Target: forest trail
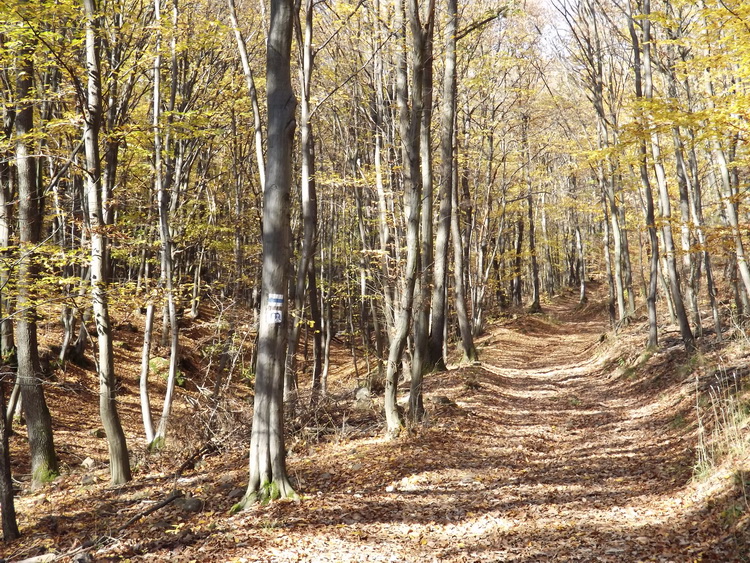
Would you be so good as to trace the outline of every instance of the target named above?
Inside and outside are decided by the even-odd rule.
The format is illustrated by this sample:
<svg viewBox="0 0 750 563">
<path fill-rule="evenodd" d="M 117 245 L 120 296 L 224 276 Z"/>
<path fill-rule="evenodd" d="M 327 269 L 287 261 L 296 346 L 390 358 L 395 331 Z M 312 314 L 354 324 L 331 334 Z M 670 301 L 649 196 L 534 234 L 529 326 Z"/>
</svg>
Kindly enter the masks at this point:
<svg viewBox="0 0 750 563">
<path fill-rule="evenodd" d="M 284 532 L 265 534 L 263 541 L 251 542 L 260 552 L 244 550 L 241 555 L 250 561 L 649 561 L 740 560 L 718 543 L 723 532 L 704 527 L 698 505 L 692 505 L 685 490 L 691 480 L 694 454 L 686 429 L 672 423 L 679 416 L 680 393 L 645 393 L 625 377 L 612 377 L 616 367 L 599 351 L 608 345 L 600 340 L 607 328 L 602 307 L 578 308 L 574 294 L 550 302 L 542 315 L 522 316 L 493 330 L 480 343 L 481 364 L 427 377 L 426 395 L 432 416 L 427 428 L 392 444 L 378 438 L 316 448 L 301 460 L 293 457 L 290 464 L 309 496 L 299 504 L 283 503 L 235 518 L 255 528 L 259 521 L 280 526 Z"/>
<path fill-rule="evenodd" d="M 107 468 L 100 464 L 94 484 L 85 485 L 86 473 L 74 467 L 45 491 L 27 492 L 18 499 L 23 538 L 1 555 L 15 561 L 51 549 L 59 554 L 71 553 L 94 538 L 100 539 L 91 551 L 94 561 L 348 562 L 381 561 L 397 562 L 716 561 L 746 561 L 718 515 L 722 508 L 708 507 L 692 481 L 695 451 L 694 399 L 679 370 L 680 353 L 661 353 L 636 377 L 617 359 L 638 354 L 639 344 L 624 354 L 621 341 L 607 336 L 606 312 L 601 302 L 579 307 L 572 292 L 546 303 L 542 314 L 523 315 L 494 324 L 477 344 L 482 362 L 425 377 L 426 423 L 394 441 L 384 440 L 380 402 L 357 410 L 351 394 L 357 380 L 341 366 L 332 379 L 340 393 L 307 418 L 306 425 L 287 438 L 289 471 L 302 497 L 296 501 L 278 501 L 230 516 L 229 509 L 245 489 L 247 476 L 247 442 L 239 435 L 235 447 L 211 453 L 177 477 L 172 473 L 184 457 L 180 451 L 144 458 L 134 481 L 120 488 L 106 487 Z M 186 512 L 174 503 L 141 519 L 136 518 L 176 488 L 200 500 L 200 512 Z M 138 417 L 127 417 L 130 436 L 139 434 Z M 85 429 L 81 420 L 71 426 Z"/>
</svg>

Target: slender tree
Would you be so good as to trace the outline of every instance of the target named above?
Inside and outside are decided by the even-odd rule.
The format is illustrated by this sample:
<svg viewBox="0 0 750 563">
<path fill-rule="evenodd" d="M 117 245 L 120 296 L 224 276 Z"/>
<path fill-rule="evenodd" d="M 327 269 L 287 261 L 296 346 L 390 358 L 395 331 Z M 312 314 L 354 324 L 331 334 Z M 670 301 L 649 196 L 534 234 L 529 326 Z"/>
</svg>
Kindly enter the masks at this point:
<svg viewBox="0 0 750 563">
<path fill-rule="evenodd" d="M 6 421 L 6 408 L 5 383 L 0 378 L 0 517 L 2 518 L 3 540 L 10 541 L 19 537 L 20 535 L 16 519 L 9 447 L 9 427 Z"/>
<path fill-rule="evenodd" d="M 433 273 L 433 289 L 431 301 L 431 319 L 427 365 L 438 371 L 446 368 L 443 354 L 447 313 L 447 288 L 450 230 L 452 209 L 454 126 L 455 118 L 457 73 L 456 66 L 456 38 L 458 23 L 458 11 L 457 0 L 447 0 L 448 19 L 445 30 L 445 56 L 440 113 L 440 168 L 439 205 L 435 252 L 435 261 Z"/>
<path fill-rule="evenodd" d="M 94 0 L 84 0 L 84 13 L 86 20 L 86 62 L 88 79 L 84 121 L 84 139 L 86 159 L 86 171 L 85 175 L 88 204 L 88 227 L 90 231 L 91 253 L 91 286 L 93 309 L 98 345 L 98 356 L 97 367 L 99 378 L 100 414 L 108 441 L 111 479 L 113 484 L 121 484 L 131 479 L 128 453 L 125 436 L 119 417 L 116 404 L 116 386 L 112 337 L 107 291 L 108 276 L 106 224 L 103 217 L 101 171 L 99 137 L 102 115 L 100 61 L 98 44 L 99 18 Z"/>
</svg>

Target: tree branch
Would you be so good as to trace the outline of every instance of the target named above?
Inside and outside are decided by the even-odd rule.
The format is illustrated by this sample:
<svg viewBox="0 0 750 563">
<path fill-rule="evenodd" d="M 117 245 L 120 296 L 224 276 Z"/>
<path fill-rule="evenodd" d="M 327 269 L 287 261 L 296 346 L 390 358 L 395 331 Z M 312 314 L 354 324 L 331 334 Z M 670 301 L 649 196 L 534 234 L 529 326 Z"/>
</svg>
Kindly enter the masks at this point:
<svg viewBox="0 0 750 563">
<path fill-rule="evenodd" d="M 456 37 L 457 41 L 463 38 L 474 31 L 481 28 L 495 20 L 506 15 L 508 11 L 508 6 L 504 6 L 489 14 L 487 17 L 480 20 L 474 21 L 461 30 L 457 32 Z"/>
</svg>

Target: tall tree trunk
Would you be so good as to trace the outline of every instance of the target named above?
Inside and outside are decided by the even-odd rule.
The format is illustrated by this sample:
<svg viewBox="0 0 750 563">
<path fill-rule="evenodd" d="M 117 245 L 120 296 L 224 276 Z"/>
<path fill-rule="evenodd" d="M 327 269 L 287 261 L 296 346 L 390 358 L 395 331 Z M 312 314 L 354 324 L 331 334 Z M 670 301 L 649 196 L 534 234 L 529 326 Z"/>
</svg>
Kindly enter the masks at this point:
<svg viewBox="0 0 750 563">
<path fill-rule="evenodd" d="M 419 236 L 421 203 L 421 188 L 419 162 L 419 136 L 421 107 L 423 103 L 422 86 L 421 50 L 416 44 L 421 34 L 416 0 L 408 0 L 410 18 L 413 32 L 412 59 L 412 106 L 410 111 L 407 100 L 407 73 L 404 14 L 403 0 L 396 0 L 397 17 L 399 21 L 397 29 L 401 30 L 401 52 L 397 74 L 397 94 L 399 110 L 399 126 L 402 148 L 404 201 L 407 217 L 407 227 L 406 240 L 407 256 L 402 277 L 401 305 L 390 344 L 386 374 L 385 397 L 386 433 L 388 437 L 397 437 L 403 424 L 397 409 L 397 388 L 400 369 L 412 318 L 412 309 L 414 298 L 414 290 L 419 268 L 420 244 Z"/>
<path fill-rule="evenodd" d="M 3 249 L 0 254 L 4 258 L 0 267 L 0 357 L 4 361 L 8 360 L 15 351 L 12 316 L 13 300 L 6 289 L 9 282 L 11 273 L 5 264 L 11 260 L 11 238 L 13 219 L 13 207 L 16 194 L 14 172 L 10 164 L 11 156 L 9 153 L 0 163 L 0 245 Z M 5 104 L 3 116 L 3 139 L 10 147 L 10 140 L 15 124 L 15 108 Z"/>
<path fill-rule="evenodd" d="M 676 258 L 676 251 L 671 228 L 671 205 L 665 172 L 661 160 L 659 143 L 656 131 L 652 131 L 650 138 L 653 161 L 659 192 L 660 210 L 663 241 L 665 245 L 665 253 L 670 289 L 674 303 L 681 334 L 686 350 L 690 353 L 695 352 L 695 341 L 684 305 L 677 267 Z M 651 100 L 653 96 L 653 87 L 651 61 L 651 23 L 650 0 L 642 0 L 642 13 L 644 17 L 641 23 L 643 34 L 643 60 L 644 93 L 645 100 Z"/>
<path fill-rule="evenodd" d="M 424 25 L 420 21 L 416 6 L 412 15 L 412 33 L 419 33 L 419 42 L 414 47 L 422 68 L 422 110 L 420 118 L 419 144 L 422 194 L 421 198 L 420 273 L 415 289 L 415 301 L 416 307 L 413 332 L 414 346 L 409 401 L 409 416 L 412 422 L 419 422 L 424 416 L 422 385 L 424 372 L 429 363 L 428 354 L 428 343 L 430 327 L 430 286 L 433 267 L 433 184 L 431 139 L 433 104 L 433 55 L 435 0 L 430 0 Z"/>
<path fill-rule="evenodd" d="M 528 137 L 528 131 L 530 118 L 528 114 L 524 113 L 522 117 L 522 141 L 525 154 L 524 158 L 525 162 L 525 168 L 527 195 L 526 195 L 529 226 L 528 239 L 529 237 L 529 251 L 531 259 L 532 277 L 532 302 L 529 309 L 531 313 L 536 313 L 541 311 L 539 269 L 536 253 L 535 221 L 534 216 L 534 207 L 532 191 L 531 170 L 531 155 Z"/>
<path fill-rule="evenodd" d="M 88 205 L 88 226 L 90 230 L 91 252 L 91 290 L 98 345 L 99 399 L 100 414 L 108 442 L 111 480 L 112 484 L 119 485 L 131 479 L 128 453 L 125 436 L 116 407 L 116 387 L 112 341 L 107 292 L 107 245 L 101 195 L 101 168 L 99 146 L 99 133 L 102 116 L 101 85 L 98 42 L 99 18 L 94 0 L 84 0 L 84 10 L 86 21 L 86 62 L 88 79 L 84 126 L 84 141 L 86 160 L 86 186 Z"/>
<path fill-rule="evenodd" d="M 451 215 L 453 207 L 453 140 L 454 132 L 453 125 L 456 119 L 456 34 L 458 27 L 458 9 L 457 0 L 446 0 L 448 11 L 448 20 L 445 30 L 445 68 L 443 72 L 443 95 L 440 108 L 440 207 L 438 214 L 437 240 L 435 242 L 435 267 L 433 271 L 430 335 L 428 346 L 428 364 L 437 370 L 445 370 L 445 359 L 442 354 L 445 343 L 445 331 L 448 308 L 448 253 L 450 246 Z"/>
<path fill-rule="evenodd" d="M 42 224 L 42 196 L 37 179 L 37 162 L 31 140 L 34 133 L 33 120 L 34 109 L 31 100 L 34 96 L 33 45 L 27 44 L 20 49 L 17 62 L 16 93 L 18 101 L 16 123 L 16 162 L 18 193 L 19 252 L 22 257 L 17 269 L 17 315 L 16 327 L 18 370 L 18 377 L 26 419 L 31 458 L 32 484 L 37 486 L 54 478 L 58 472 L 53 440 L 51 418 L 45 399 L 42 384 L 43 376 L 38 353 L 36 301 L 32 286 L 40 270 L 35 255 L 40 240 Z"/>
<path fill-rule="evenodd" d="M 317 203 L 315 167 L 314 138 L 310 107 L 310 93 L 314 56 L 312 44 L 313 32 L 313 0 L 305 0 L 305 25 L 303 30 L 299 21 L 297 25 L 297 40 L 302 46 L 302 59 L 299 71 L 302 94 L 300 108 L 300 148 L 301 160 L 300 164 L 303 231 L 303 240 L 293 289 L 293 311 L 291 318 L 285 373 L 285 401 L 292 401 L 297 392 L 297 373 L 296 358 L 301 328 L 304 316 L 303 312 L 306 294 L 305 287 L 315 251 L 315 240 L 317 229 Z"/>
<path fill-rule="evenodd" d="M 639 144 L 639 164 L 640 176 L 644 191 L 646 206 L 646 223 L 649 235 L 650 251 L 650 268 L 647 301 L 647 306 L 649 325 L 649 331 L 647 347 L 652 348 L 656 347 L 658 343 L 658 331 L 656 305 L 657 286 L 659 271 L 659 247 L 655 221 L 655 213 L 652 189 L 648 173 L 646 141 L 642 138 Z M 630 7 L 628 7 L 628 23 L 634 54 L 635 90 L 637 99 L 643 98 L 640 42 L 636 32 L 634 19 Z M 644 119 L 641 114 L 641 124 L 644 125 Z"/>
<path fill-rule="evenodd" d="M 165 441 L 172 406 L 174 389 L 177 376 L 177 366 L 179 355 L 179 329 L 177 320 L 175 291 L 173 285 L 173 249 L 170 225 L 170 191 L 163 173 L 162 164 L 161 103 L 161 31 L 157 29 L 156 48 L 157 53 L 154 64 L 153 112 L 155 187 L 159 218 L 159 230 L 161 246 L 161 282 L 165 290 L 167 300 L 164 326 L 170 327 L 170 358 L 166 389 L 162 412 L 155 434 L 152 446 L 161 447 Z M 172 91 L 169 106 L 174 108 L 175 84 L 177 79 L 174 60 L 176 48 L 172 45 Z M 154 16 L 157 28 L 160 26 L 161 16 L 160 0 L 154 0 Z M 173 0 L 173 27 L 177 26 L 177 15 L 176 0 Z"/>
<path fill-rule="evenodd" d="M 431 302 L 431 323 L 428 347 L 428 365 L 437 371 L 446 369 L 443 353 L 447 313 L 447 288 L 452 202 L 454 148 L 453 144 L 456 101 L 456 84 L 457 80 L 456 59 L 456 37 L 458 22 L 457 0 L 447 0 L 448 21 L 445 30 L 445 65 L 443 78 L 440 123 L 440 155 L 441 155 L 438 223 L 436 239 L 432 297 Z"/>
<path fill-rule="evenodd" d="M 286 472 L 284 437 L 283 402 L 284 369 L 288 329 L 288 305 L 286 297 L 289 273 L 290 223 L 290 192 L 292 181 L 292 154 L 295 126 L 295 111 L 296 101 L 291 82 L 290 59 L 294 16 L 294 0 L 272 0 L 267 52 L 268 157 L 266 189 L 264 193 L 261 310 L 258 339 L 258 359 L 256 375 L 254 407 L 249 459 L 249 481 L 246 494 L 233 510 L 241 510 L 251 501 L 296 496 Z"/>
<path fill-rule="evenodd" d="M 457 166 L 454 160 L 453 173 L 452 205 L 451 228 L 453 241 L 454 259 L 454 280 L 455 302 L 464 361 L 473 362 L 478 360 L 478 354 L 474 344 L 473 336 L 466 305 L 464 278 L 464 262 L 462 240 L 460 234 L 460 212 L 457 201 Z"/>
</svg>

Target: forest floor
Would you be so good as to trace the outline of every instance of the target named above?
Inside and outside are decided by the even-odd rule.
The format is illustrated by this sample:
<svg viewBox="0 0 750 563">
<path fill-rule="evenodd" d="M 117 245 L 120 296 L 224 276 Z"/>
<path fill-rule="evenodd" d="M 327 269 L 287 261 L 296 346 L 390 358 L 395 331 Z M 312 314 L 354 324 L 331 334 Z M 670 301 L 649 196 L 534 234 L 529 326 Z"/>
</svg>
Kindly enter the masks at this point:
<svg viewBox="0 0 750 563">
<path fill-rule="evenodd" d="M 108 487 L 104 441 L 88 430 L 96 411 L 96 393 L 79 391 L 73 404 L 69 391 L 50 399 L 65 470 L 59 480 L 39 491 L 30 491 L 22 480 L 17 505 L 23 538 L 0 547 L 2 557 L 15 561 L 49 552 L 48 560 L 111 561 L 337 561 L 454 562 L 487 561 L 750 561 L 750 460 L 746 449 L 708 460 L 715 466 L 707 477 L 695 477 L 699 429 L 721 428 L 707 416 L 716 407 L 698 395 L 725 374 L 746 378 L 750 361 L 748 343 L 740 339 L 721 348 L 707 336 L 701 355 L 688 359 L 671 332 L 658 352 L 643 356 L 644 327 L 633 325 L 616 337 L 610 331 L 601 302 L 579 307 L 573 293 L 545 302 L 543 314 L 523 315 L 495 322 L 479 342 L 480 363 L 425 377 L 426 422 L 393 441 L 384 441 L 380 402 L 356 406 L 353 395 L 357 379 L 347 371 L 338 372 L 330 402 L 301 416 L 289 443 L 288 466 L 301 498 L 254 507 L 233 516 L 228 513 L 247 481 L 246 424 L 238 420 L 238 432 L 218 450 L 202 451 L 197 447 L 138 456 L 134 481 L 122 487 Z M 133 382 L 124 392 L 125 422 L 129 437 L 140 436 L 140 421 Z M 183 390 L 177 421 L 190 444 L 190 409 L 201 397 Z M 198 502 L 176 501 L 137 519 L 178 488 Z M 15 458 L 24 458 L 25 438 L 13 437 Z M 75 378 L 68 372 L 56 388 L 71 387 Z M 136 339 L 119 350 L 138 356 Z M 97 460 L 92 469 L 79 467 L 83 456 Z M 748 442 L 748 426 L 737 427 L 741 441 Z M 141 438 L 130 438 L 133 451 L 143 444 Z M 13 469 L 23 476 L 23 459 Z"/>
</svg>

